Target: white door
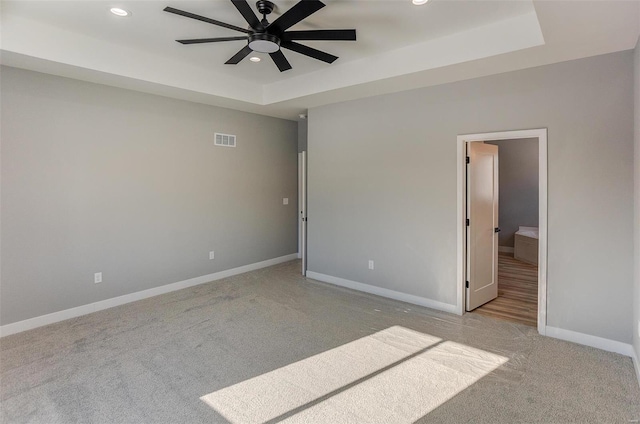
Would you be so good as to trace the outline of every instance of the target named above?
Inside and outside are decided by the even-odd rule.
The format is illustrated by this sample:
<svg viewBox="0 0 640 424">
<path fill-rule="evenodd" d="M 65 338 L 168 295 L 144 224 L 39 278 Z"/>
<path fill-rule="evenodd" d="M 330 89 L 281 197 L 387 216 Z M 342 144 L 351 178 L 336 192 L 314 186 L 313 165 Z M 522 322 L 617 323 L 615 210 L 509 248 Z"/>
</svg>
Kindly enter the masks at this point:
<svg viewBox="0 0 640 424">
<path fill-rule="evenodd" d="M 302 260 L 302 275 L 306 275 L 306 225 L 307 221 L 306 204 L 306 151 L 299 153 L 299 174 L 298 178 L 299 188 L 299 250 L 300 256 Z"/>
<path fill-rule="evenodd" d="M 467 146 L 468 163 L 467 168 L 467 223 L 466 310 L 470 311 L 496 298 L 498 294 L 497 267 L 498 261 L 498 191 L 498 147 L 480 142 L 470 142 Z"/>
</svg>

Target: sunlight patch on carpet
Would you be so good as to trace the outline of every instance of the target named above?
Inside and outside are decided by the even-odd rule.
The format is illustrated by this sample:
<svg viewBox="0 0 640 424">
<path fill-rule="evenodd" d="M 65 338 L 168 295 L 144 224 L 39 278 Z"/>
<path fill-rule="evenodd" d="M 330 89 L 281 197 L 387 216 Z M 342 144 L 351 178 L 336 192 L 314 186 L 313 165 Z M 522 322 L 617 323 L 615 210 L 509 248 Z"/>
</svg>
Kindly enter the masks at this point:
<svg viewBox="0 0 640 424">
<path fill-rule="evenodd" d="M 507 361 L 504 357 L 401 327 L 395 326 L 371 335 L 201 397 L 201 399 L 232 423 L 263 423 L 271 421 L 296 422 L 327 422 L 412 423 L 495 369 Z"/>
</svg>

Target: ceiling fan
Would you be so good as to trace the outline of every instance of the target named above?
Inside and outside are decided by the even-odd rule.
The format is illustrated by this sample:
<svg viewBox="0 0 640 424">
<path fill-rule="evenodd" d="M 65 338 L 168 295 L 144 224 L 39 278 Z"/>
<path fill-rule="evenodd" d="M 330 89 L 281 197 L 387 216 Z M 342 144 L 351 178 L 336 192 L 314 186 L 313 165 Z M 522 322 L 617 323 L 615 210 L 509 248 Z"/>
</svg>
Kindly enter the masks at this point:
<svg viewBox="0 0 640 424">
<path fill-rule="evenodd" d="M 243 40 L 249 43 L 224 64 L 236 65 L 250 53 L 254 52 L 268 53 L 281 72 L 291 69 L 292 67 L 280 49 L 285 48 L 330 64 L 334 62 L 338 57 L 330 54 L 295 42 L 297 40 L 356 41 L 356 29 L 320 30 L 286 31 L 287 29 L 298 23 L 325 6 L 320 0 L 301 0 L 272 23 L 268 23 L 267 16 L 274 10 L 275 4 L 267 0 L 259 0 L 256 4 L 257 10 L 264 17 L 260 21 L 246 0 L 230 0 L 250 26 L 247 29 L 167 6 L 164 11 L 248 34 L 243 36 L 176 40 L 182 44 L 194 44 Z"/>
</svg>

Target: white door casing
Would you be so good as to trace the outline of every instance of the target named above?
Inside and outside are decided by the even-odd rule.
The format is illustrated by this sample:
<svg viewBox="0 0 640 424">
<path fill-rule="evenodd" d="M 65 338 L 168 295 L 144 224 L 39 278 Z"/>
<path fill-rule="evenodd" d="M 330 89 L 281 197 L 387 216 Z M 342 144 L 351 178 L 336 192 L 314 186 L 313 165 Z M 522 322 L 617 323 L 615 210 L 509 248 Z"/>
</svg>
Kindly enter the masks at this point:
<svg viewBox="0 0 640 424">
<path fill-rule="evenodd" d="M 538 320 L 537 329 L 540 335 L 546 335 L 547 297 L 547 237 L 548 189 L 548 136 L 546 128 L 533 129 L 515 130 L 495 132 L 466 134 L 457 136 L 457 210 L 456 214 L 458 224 L 456 249 L 457 255 L 457 293 L 456 310 L 459 315 L 464 315 L 466 308 L 466 291 L 465 287 L 466 275 L 466 192 L 467 188 L 465 155 L 467 142 L 490 140 L 515 140 L 533 138 L 538 138 L 539 144 L 539 226 L 538 301 Z"/>
<path fill-rule="evenodd" d="M 470 311 L 496 298 L 498 294 L 498 209 L 499 188 L 498 181 L 498 147 L 480 142 L 472 142 L 467 145 L 469 161 L 467 168 L 467 216 L 469 220 L 467 227 L 467 278 L 468 284 L 466 296 L 466 310 Z"/>
<path fill-rule="evenodd" d="M 299 254 L 302 261 L 302 275 L 306 275 L 307 253 L 306 248 L 307 244 L 306 240 L 307 232 L 307 210 L 306 212 L 307 195 L 306 191 L 307 187 L 307 177 L 306 166 L 307 162 L 306 155 L 306 151 L 299 153 L 299 175 L 298 179 L 299 185 L 299 233 Z"/>
<path fill-rule="evenodd" d="M 297 176 L 298 204 L 298 213 L 297 217 L 298 221 L 298 256 L 297 254 L 298 259 L 302 259 L 302 218 L 301 220 L 302 201 L 303 197 L 302 192 L 302 154 L 300 151 L 298 154 L 298 172 Z"/>
</svg>

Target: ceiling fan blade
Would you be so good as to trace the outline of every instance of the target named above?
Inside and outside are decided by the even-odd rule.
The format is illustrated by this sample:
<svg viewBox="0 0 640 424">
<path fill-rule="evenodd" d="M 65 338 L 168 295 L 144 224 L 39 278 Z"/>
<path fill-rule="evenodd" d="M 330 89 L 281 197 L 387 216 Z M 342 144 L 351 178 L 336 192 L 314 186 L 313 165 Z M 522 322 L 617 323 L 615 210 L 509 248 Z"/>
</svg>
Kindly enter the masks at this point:
<svg viewBox="0 0 640 424">
<path fill-rule="evenodd" d="M 206 43 L 221 42 L 226 41 L 247 40 L 247 36 L 241 36 L 237 37 L 227 37 L 211 38 L 193 39 L 175 40 L 182 44 L 195 44 Z"/>
<path fill-rule="evenodd" d="M 255 30 L 260 24 L 260 22 L 246 0 L 231 0 L 234 5 L 242 15 L 249 25 Z"/>
<path fill-rule="evenodd" d="M 227 64 L 231 64 L 235 65 L 237 64 L 243 59 L 250 54 L 253 50 L 247 45 L 226 62 L 224 63 Z"/>
<path fill-rule="evenodd" d="M 277 51 L 273 53 L 269 53 L 272 59 L 280 71 L 281 72 L 291 69 L 292 69 L 292 67 L 280 49 Z"/>
<path fill-rule="evenodd" d="M 281 47 L 282 47 L 313 58 L 330 64 L 334 62 L 338 57 L 316 49 L 297 43 L 289 41 L 281 41 Z"/>
<path fill-rule="evenodd" d="M 246 33 L 250 33 L 251 31 L 247 29 L 239 27 L 212 19 L 188 12 L 177 9 L 170 7 L 165 7 L 164 11 L 197 20 L 230 29 Z"/>
<path fill-rule="evenodd" d="M 319 0 L 301 0 L 272 23 L 268 27 L 270 33 L 282 33 L 287 29 L 311 15 L 325 6 L 326 5 Z"/>
<path fill-rule="evenodd" d="M 296 40 L 319 40 L 342 41 L 356 41 L 356 29 L 341 29 L 339 30 L 317 30 L 295 31 L 289 31 L 284 33 L 282 38 L 287 41 Z"/>
</svg>

